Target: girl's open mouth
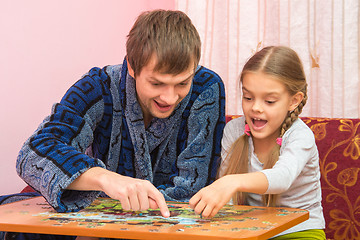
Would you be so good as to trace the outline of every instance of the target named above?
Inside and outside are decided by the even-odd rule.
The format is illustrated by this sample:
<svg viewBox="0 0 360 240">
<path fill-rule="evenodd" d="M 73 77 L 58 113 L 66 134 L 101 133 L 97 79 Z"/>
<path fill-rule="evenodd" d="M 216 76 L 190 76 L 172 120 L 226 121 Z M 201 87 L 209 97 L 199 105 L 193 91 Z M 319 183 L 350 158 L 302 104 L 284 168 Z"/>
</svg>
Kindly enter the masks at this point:
<svg viewBox="0 0 360 240">
<path fill-rule="evenodd" d="M 267 123 L 267 120 L 263 120 L 258 118 L 252 118 L 252 120 L 253 126 L 255 130 L 259 130 L 263 128 Z"/>
</svg>

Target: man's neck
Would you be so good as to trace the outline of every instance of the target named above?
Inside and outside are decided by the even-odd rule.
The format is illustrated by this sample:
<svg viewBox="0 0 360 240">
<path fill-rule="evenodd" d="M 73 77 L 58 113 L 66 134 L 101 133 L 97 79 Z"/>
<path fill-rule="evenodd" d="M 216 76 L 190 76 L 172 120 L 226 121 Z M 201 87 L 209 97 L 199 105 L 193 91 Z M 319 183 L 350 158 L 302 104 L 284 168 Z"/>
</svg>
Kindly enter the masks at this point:
<svg viewBox="0 0 360 240">
<path fill-rule="evenodd" d="M 153 118 L 152 116 L 145 116 L 144 114 L 144 125 L 146 130 L 149 126 Z"/>
</svg>

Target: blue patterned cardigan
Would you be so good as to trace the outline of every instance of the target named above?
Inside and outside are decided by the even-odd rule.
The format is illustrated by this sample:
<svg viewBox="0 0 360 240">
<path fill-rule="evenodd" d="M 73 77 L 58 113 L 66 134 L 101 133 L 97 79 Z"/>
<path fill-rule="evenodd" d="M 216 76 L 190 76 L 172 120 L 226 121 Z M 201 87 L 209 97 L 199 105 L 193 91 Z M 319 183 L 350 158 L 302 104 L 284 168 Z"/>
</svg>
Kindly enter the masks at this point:
<svg viewBox="0 0 360 240">
<path fill-rule="evenodd" d="M 69 89 L 60 102 L 54 105 L 50 116 L 46 118 L 31 137 L 26 141 L 19 154 L 17 161 L 17 171 L 20 177 L 43 196 L 59 212 L 77 211 L 89 205 L 102 192 L 92 191 L 80 191 L 66 190 L 67 186 L 82 173 L 92 167 L 103 167 L 123 175 L 150 180 L 164 195 L 166 200 L 186 201 L 199 190 L 213 181 L 216 176 L 221 150 L 220 144 L 225 123 L 225 94 L 223 82 L 217 74 L 201 65 L 197 68 L 190 92 L 178 106 L 170 117 L 163 119 L 154 118 L 149 127 L 145 130 L 141 109 L 136 99 L 135 88 L 135 81 L 127 72 L 126 61 L 121 65 L 107 66 L 102 69 L 93 68 Z"/>
</svg>

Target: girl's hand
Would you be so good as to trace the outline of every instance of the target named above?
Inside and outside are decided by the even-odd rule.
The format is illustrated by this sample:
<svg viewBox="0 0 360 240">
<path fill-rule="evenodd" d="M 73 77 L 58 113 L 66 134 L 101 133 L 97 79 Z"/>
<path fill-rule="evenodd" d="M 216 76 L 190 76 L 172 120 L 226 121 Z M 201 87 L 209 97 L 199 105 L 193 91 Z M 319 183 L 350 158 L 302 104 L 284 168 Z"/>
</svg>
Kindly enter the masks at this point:
<svg viewBox="0 0 360 240">
<path fill-rule="evenodd" d="M 219 210 L 226 204 L 227 204 L 236 191 L 236 175 L 227 175 L 222 177 L 214 182 L 210 185 L 202 189 L 191 198 L 189 202 L 190 206 L 194 210 L 196 214 L 201 214 L 203 217 L 208 218 L 214 217 Z"/>
</svg>

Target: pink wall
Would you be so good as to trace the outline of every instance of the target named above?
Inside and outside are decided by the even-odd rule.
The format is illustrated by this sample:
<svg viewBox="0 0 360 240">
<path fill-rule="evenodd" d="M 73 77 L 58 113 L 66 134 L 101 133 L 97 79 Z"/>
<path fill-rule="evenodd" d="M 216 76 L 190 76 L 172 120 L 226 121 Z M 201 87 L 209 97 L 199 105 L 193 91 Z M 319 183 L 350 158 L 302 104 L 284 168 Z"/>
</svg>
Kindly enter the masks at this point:
<svg viewBox="0 0 360 240">
<path fill-rule="evenodd" d="M 126 36 L 136 17 L 142 11 L 159 8 L 168 9 L 175 9 L 175 0 L 76 0 L 59 0 L 55 1 L 41 0 L 18 0 L 16 1 L 1 1 L 0 6 L 0 60 L 1 84 L 0 105 L 1 109 L 0 122 L 0 148 L 1 154 L 0 165 L 0 195 L 18 192 L 26 185 L 17 175 L 15 169 L 15 163 L 18 152 L 24 142 L 32 133 L 45 116 L 49 114 L 52 104 L 58 101 L 69 87 L 93 66 L 101 67 L 105 65 L 121 63 L 124 57 Z"/>
</svg>

